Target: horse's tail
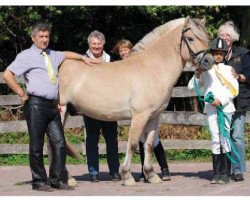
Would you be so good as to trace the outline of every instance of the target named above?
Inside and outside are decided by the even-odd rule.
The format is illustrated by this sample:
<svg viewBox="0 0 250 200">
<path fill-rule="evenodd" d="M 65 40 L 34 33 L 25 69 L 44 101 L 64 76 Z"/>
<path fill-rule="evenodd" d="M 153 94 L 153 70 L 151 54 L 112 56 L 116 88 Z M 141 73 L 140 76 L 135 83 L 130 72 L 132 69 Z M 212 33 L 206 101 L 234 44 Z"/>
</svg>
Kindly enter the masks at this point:
<svg viewBox="0 0 250 200">
<path fill-rule="evenodd" d="M 80 157 L 79 153 L 75 150 L 75 149 L 70 143 L 67 139 L 65 139 L 66 145 L 66 151 L 67 155 L 68 155 L 74 158 L 79 159 Z"/>
<path fill-rule="evenodd" d="M 65 137 L 66 147 L 66 151 L 67 155 L 68 155 L 74 158 L 79 159 L 80 157 L 79 153 L 78 153 L 68 140 Z M 69 115 L 69 112 L 67 110 L 67 106 L 59 106 L 60 113 L 63 126 L 64 127 L 65 127 L 66 121 Z"/>
</svg>

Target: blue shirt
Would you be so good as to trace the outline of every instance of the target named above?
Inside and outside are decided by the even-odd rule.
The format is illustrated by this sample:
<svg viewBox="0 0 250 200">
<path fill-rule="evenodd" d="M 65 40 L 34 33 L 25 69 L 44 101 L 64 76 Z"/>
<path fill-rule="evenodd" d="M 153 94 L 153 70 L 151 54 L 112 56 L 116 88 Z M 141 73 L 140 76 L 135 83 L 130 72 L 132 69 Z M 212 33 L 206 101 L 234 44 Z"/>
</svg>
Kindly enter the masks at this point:
<svg viewBox="0 0 250 200">
<path fill-rule="evenodd" d="M 46 67 L 44 58 L 42 54 L 42 50 L 38 48 L 33 44 L 30 48 L 23 51 L 18 54 L 16 58 L 7 68 L 9 70 L 15 74 L 15 75 L 19 76 L 23 74 L 24 75 L 25 83 L 27 88 L 27 92 L 32 95 L 39 96 L 48 99 L 52 100 L 58 98 L 58 68 L 65 59 L 64 53 L 59 51 L 54 51 L 50 49 L 45 49 L 52 63 L 54 72 L 57 78 L 56 84 L 52 84 L 49 78 L 47 71 L 47 67 Z"/>
</svg>

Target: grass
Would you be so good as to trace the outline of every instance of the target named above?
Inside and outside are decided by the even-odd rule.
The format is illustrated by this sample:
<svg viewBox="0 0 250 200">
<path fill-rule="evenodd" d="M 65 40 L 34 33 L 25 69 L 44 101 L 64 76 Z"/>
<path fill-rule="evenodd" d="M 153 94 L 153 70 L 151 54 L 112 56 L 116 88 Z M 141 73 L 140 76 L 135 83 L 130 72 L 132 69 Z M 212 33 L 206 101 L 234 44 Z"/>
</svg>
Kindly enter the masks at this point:
<svg viewBox="0 0 250 200">
<path fill-rule="evenodd" d="M 210 161 L 211 150 L 167 150 L 165 152 L 168 162 L 178 161 L 189 162 L 203 162 Z M 17 155 L 1 155 L 0 158 L 0 165 L 3 166 L 10 166 L 25 165 L 29 165 L 29 159 L 28 155 L 24 154 L 19 154 Z M 86 164 L 86 156 L 84 155 L 83 154 L 79 160 L 67 156 L 67 164 Z M 136 152 L 134 156 L 133 157 L 132 163 L 138 164 L 140 163 L 140 159 L 139 152 Z M 100 155 L 99 159 L 99 163 L 102 164 L 106 164 L 107 162 L 106 155 Z M 122 164 L 123 160 L 124 162 L 125 154 L 119 154 L 119 159 Z M 48 163 L 48 157 L 46 154 L 44 157 L 44 162 L 46 166 Z M 157 162 L 154 156 L 153 161 L 153 162 Z"/>
</svg>

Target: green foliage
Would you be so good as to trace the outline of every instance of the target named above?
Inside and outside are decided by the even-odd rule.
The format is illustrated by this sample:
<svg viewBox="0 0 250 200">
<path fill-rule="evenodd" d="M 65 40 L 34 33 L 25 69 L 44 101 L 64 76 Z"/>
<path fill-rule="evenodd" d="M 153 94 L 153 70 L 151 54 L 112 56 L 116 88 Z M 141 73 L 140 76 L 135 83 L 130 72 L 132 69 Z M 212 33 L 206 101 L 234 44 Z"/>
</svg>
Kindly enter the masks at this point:
<svg viewBox="0 0 250 200">
<path fill-rule="evenodd" d="M 6 144 L 4 143 L 11 144 L 28 144 L 29 142 L 29 138 L 28 133 L 8 133 L 4 134 L 0 134 L 0 144 Z"/>
<path fill-rule="evenodd" d="M 200 130 L 200 134 L 194 139 L 207 140 L 211 140 L 211 135 L 208 127 L 206 126 L 202 126 Z"/>
<path fill-rule="evenodd" d="M 5 165 L 16 165 L 14 166 L 23 165 L 28 165 L 29 163 L 29 159 L 28 155 L 23 154 L 20 154 L 16 155 L 0 155 L 0 166 Z"/>
<path fill-rule="evenodd" d="M 84 139 L 83 131 L 75 133 L 72 129 L 66 129 L 65 132 L 65 136 L 70 143 L 75 144 L 79 144 L 83 142 L 85 142 Z"/>
<path fill-rule="evenodd" d="M 201 161 L 206 161 L 210 159 L 211 155 L 211 150 L 199 150 L 195 149 L 193 150 L 168 150 L 166 156 L 168 160 L 177 161 L 183 160 L 184 161 L 194 161 L 192 160 Z"/>
</svg>

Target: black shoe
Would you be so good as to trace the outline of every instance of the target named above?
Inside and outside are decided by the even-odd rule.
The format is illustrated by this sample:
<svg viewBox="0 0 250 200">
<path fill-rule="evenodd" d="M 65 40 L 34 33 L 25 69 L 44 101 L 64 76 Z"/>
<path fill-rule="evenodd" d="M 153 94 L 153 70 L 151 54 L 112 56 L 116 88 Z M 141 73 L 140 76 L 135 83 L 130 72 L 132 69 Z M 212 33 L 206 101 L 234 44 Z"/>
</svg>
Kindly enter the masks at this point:
<svg viewBox="0 0 250 200">
<path fill-rule="evenodd" d="M 74 190 L 75 188 L 71 186 L 68 185 L 68 184 L 61 181 L 58 182 L 52 183 L 51 183 L 50 187 L 51 185 L 51 187 L 56 189 L 59 190 Z"/>
<path fill-rule="evenodd" d="M 90 182 L 99 182 L 100 181 L 98 175 L 90 175 Z"/>
<path fill-rule="evenodd" d="M 217 184 L 220 178 L 220 176 L 221 175 L 217 174 L 215 175 L 214 175 L 213 179 L 209 182 L 212 184 Z"/>
<path fill-rule="evenodd" d="M 243 174 L 241 173 L 239 174 L 232 174 L 232 180 L 234 180 L 236 182 L 244 181 Z"/>
<path fill-rule="evenodd" d="M 229 176 L 226 174 L 222 174 L 219 179 L 218 182 L 218 184 L 226 184 L 230 182 L 230 176 Z"/>
<path fill-rule="evenodd" d="M 171 180 L 170 174 L 168 169 L 167 168 L 165 169 L 160 170 L 162 171 L 162 175 L 161 178 L 163 181 L 167 181 Z"/>
<path fill-rule="evenodd" d="M 37 185 L 33 184 L 35 185 L 32 185 L 32 189 L 35 190 L 39 191 L 50 192 L 54 191 L 54 189 L 52 189 L 49 185 L 45 184 Z"/>
<path fill-rule="evenodd" d="M 113 173 L 111 176 L 113 181 L 116 182 L 116 181 L 120 181 L 121 179 L 118 173 Z"/>
<path fill-rule="evenodd" d="M 145 173 L 141 173 L 139 177 L 140 178 L 138 178 L 134 181 L 138 182 L 143 181 L 145 183 L 149 183 L 147 179 L 144 174 Z"/>
</svg>

